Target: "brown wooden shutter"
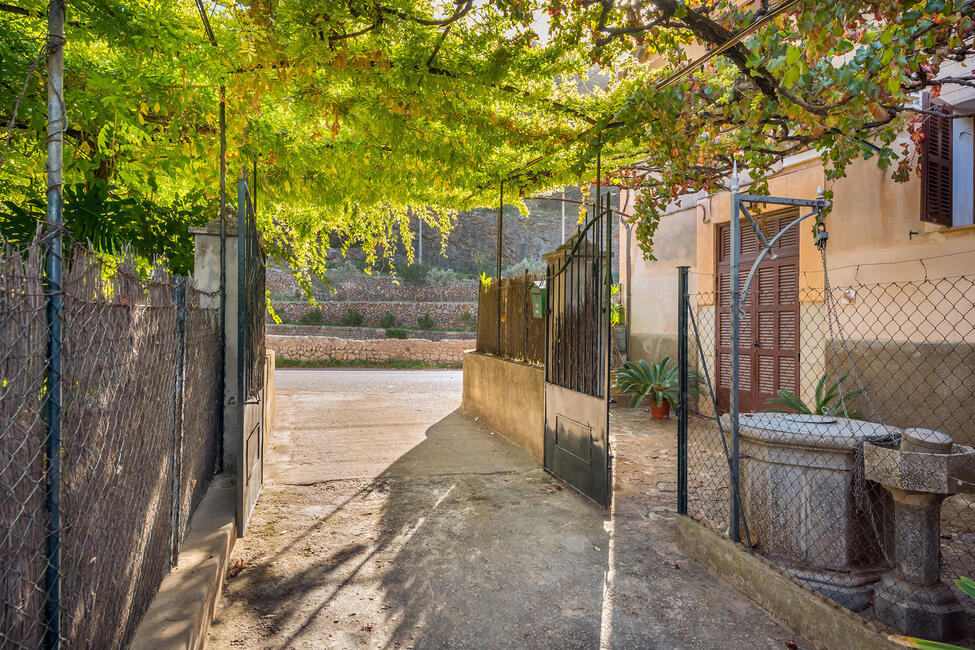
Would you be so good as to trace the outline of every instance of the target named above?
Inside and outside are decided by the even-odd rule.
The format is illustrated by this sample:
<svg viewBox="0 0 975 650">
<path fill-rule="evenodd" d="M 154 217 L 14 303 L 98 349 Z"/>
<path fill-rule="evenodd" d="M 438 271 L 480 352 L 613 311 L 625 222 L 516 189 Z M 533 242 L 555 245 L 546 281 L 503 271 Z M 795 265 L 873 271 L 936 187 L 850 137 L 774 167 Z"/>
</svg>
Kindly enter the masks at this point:
<svg viewBox="0 0 975 650">
<path fill-rule="evenodd" d="M 921 213 L 921 220 L 951 227 L 952 220 L 952 119 L 925 114 L 924 118 L 921 163 L 922 192 Z M 942 107 L 930 105 L 928 92 L 922 96 L 922 109 L 935 110 L 950 114 L 950 112 Z"/>
</svg>

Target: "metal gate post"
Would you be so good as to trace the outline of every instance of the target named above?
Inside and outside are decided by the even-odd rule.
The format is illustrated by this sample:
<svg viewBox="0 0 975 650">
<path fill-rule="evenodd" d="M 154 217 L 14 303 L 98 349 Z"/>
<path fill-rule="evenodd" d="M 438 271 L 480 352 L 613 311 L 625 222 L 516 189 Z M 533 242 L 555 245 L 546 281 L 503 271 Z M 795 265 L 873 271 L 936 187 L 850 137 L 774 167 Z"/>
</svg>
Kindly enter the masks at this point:
<svg viewBox="0 0 975 650">
<path fill-rule="evenodd" d="M 45 543 L 44 587 L 45 591 L 44 620 L 45 626 L 44 647 L 59 648 L 61 644 L 61 573 L 60 550 L 61 525 L 60 516 L 62 385 L 62 348 L 63 290 L 62 281 L 63 259 L 63 212 L 62 197 L 63 135 L 66 123 L 65 104 L 63 94 L 63 67 L 65 0 L 50 0 L 48 17 L 47 94 L 47 202 L 46 211 L 48 243 L 45 264 L 47 299 L 46 311 L 49 337 L 47 355 L 47 433 L 44 453 L 46 469 L 45 504 L 48 515 Z"/>
<path fill-rule="evenodd" d="M 173 405 L 173 421 L 171 443 L 171 523 L 170 566 L 176 566 L 181 540 L 181 482 L 184 441 L 183 416 L 185 399 L 184 394 L 186 294 L 186 278 L 181 278 L 173 288 L 173 296 L 177 311 L 176 329 L 177 335 L 177 350 Z"/>
<path fill-rule="evenodd" d="M 731 254 L 730 263 L 731 318 L 731 350 L 732 372 L 730 390 L 731 427 L 732 445 L 730 473 L 731 487 L 731 500 L 729 530 L 729 535 L 733 542 L 740 542 L 739 447 L 739 396 L 740 380 L 739 376 L 740 366 L 739 352 L 740 348 L 740 280 L 739 276 L 741 237 L 739 216 L 741 205 L 739 193 L 737 169 L 735 169 L 732 188 L 732 211 L 730 223 Z"/>
<path fill-rule="evenodd" d="M 677 508 L 678 514 L 687 515 L 688 490 L 687 473 L 688 397 L 689 390 L 688 379 L 688 312 L 689 308 L 688 285 L 688 266 L 679 266 L 678 289 L 678 348 L 677 353 L 679 388 L 677 449 L 677 481 L 678 497 Z"/>
</svg>

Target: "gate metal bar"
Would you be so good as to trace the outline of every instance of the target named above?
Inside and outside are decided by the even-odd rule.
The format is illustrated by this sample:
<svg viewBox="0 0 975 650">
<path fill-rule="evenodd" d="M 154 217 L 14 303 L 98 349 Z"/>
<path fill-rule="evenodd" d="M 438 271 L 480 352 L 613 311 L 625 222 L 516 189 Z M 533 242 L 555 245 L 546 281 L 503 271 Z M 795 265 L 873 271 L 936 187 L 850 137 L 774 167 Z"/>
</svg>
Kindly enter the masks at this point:
<svg viewBox="0 0 975 650">
<path fill-rule="evenodd" d="M 688 287 L 688 266 L 679 266 L 678 287 L 679 302 L 678 317 L 678 349 L 677 353 L 679 392 L 678 415 L 678 435 L 677 439 L 678 451 L 677 467 L 678 487 L 678 501 L 677 506 L 678 514 L 687 515 L 688 488 L 687 483 L 687 438 L 688 416 L 688 352 L 687 319 L 689 310 Z"/>
</svg>

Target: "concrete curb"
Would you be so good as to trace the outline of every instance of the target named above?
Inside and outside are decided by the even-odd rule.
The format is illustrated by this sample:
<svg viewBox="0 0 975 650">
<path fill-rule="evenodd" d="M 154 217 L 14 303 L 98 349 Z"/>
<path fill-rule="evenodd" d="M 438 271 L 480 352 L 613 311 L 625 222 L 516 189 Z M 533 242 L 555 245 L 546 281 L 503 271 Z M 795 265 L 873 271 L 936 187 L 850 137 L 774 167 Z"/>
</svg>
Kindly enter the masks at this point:
<svg viewBox="0 0 975 650">
<path fill-rule="evenodd" d="M 680 550 L 706 567 L 710 573 L 748 597 L 771 614 L 777 622 L 813 647 L 827 650 L 839 648 L 855 648 L 867 650 L 888 650 L 898 647 L 873 625 L 822 596 L 797 580 L 785 571 L 748 552 L 741 546 L 684 516 L 678 516 L 676 524 Z"/>
<path fill-rule="evenodd" d="M 236 540 L 234 488 L 233 478 L 225 474 L 216 477 L 194 513 L 176 566 L 163 581 L 148 610 L 139 625 L 129 646 L 142 650 L 201 649 L 205 644 L 207 631 L 212 620 L 216 603 L 219 598 L 230 555 Z"/>
</svg>

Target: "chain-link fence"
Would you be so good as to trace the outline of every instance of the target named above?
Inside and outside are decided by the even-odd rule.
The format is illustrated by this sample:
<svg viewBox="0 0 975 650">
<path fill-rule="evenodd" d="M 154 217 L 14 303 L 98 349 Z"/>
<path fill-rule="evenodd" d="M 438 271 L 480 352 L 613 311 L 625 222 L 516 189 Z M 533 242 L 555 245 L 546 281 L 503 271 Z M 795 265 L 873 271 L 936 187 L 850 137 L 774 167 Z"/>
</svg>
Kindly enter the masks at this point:
<svg viewBox="0 0 975 650">
<path fill-rule="evenodd" d="M 686 515 L 738 541 L 833 600 L 893 630 L 924 638 L 947 639 L 972 645 L 973 601 L 954 585 L 957 578 L 975 575 L 975 453 L 975 276 L 834 288 L 818 274 L 819 286 L 801 287 L 796 269 L 773 267 L 769 274 L 759 268 L 755 285 L 742 300 L 738 383 L 732 375 L 730 283 L 719 273 L 716 291 L 686 295 L 687 330 L 688 406 L 686 430 Z M 736 427 L 730 412 L 732 392 L 737 390 L 740 416 Z"/>
<path fill-rule="evenodd" d="M 48 432 L 48 328 L 40 248 L 35 246 L 22 253 L 5 250 L 0 265 L 0 534 L 4 559 L 0 577 L 0 648 L 36 648 L 51 644 L 52 633 L 67 647 L 116 648 L 126 645 L 172 563 L 192 512 L 216 470 L 220 423 L 220 338 L 217 301 L 156 269 L 145 283 L 129 261 L 109 270 L 98 258 L 76 245 L 64 268 L 62 315 L 60 445 L 56 450 L 60 473 L 45 455 Z"/>
<path fill-rule="evenodd" d="M 526 274 L 507 278 L 480 288 L 478 306 L 477 351 L 484 353 L 536 364 L 544 363 L 545 331 L 545 317 L 534 318 L 530 290 L 534 282 L 542 277 Z"/>
</svg>

